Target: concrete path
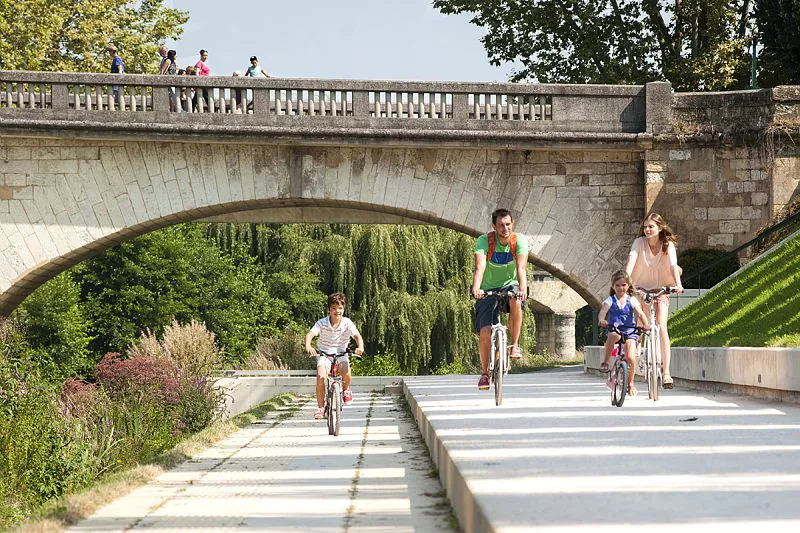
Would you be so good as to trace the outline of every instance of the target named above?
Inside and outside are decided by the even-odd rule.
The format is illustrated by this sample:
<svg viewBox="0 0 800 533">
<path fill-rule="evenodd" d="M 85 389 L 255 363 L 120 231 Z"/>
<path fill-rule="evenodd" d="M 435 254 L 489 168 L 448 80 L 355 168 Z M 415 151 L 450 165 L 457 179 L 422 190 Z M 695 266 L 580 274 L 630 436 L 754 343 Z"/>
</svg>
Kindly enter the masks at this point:
<svg viewBox="0 0 800 533">
<path fill-rule="evenodd" d="M 275 425 L 275 416 L 241 430 L 198 456 L 112 503 L 69 530 L 78 532 L 102 532 L 140 530 L 164 532 L 193 530 L 198 531 L 407 532 L 428 532 L 449 531 L 450 510 L 439 482 L 431 473 L 431 464 L 413 420 L 401 404 L 401 397 L 375 394 L 361 394 L 344 410 L 341 431 L 338 437 L 328 436 L 325 422 L 312 420 L 315 401 L 307 401 L 298 414 Z"/>
<path fill-rule="evenodd" d="M 735 396 L 712 395 L 683 390 L 664 391 L 659 402 L 648 401 L 646 394 L 626 399 L 623 408 L 612 407 L 604 381 L 577 368 L 507 377 L 503 406 L 495 407 L 493 393 L 476 391 L 477 377 L 430 377 L 405 380 L 406 395 L 428 443 L 462 528 L 468 533 L 475 531 L 519 532 L 526 531 L 587 532 L 668 531 L 800 531 L 800 406 L 771 404 Z"/>
</svg>

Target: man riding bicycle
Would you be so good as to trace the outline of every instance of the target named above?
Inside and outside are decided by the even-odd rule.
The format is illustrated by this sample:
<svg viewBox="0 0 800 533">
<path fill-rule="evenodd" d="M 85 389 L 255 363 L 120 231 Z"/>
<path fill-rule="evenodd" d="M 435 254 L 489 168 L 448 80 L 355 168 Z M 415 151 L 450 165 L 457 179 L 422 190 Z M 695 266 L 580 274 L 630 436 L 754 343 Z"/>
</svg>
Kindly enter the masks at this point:
<svg viewBox="0 0 800 533">
<path fill-rule="evenodd" d="M 484 299 L 484 291 L 497 291 L 510 290 L 519 293 L 519 299 L 507 301 L 509 317 L 509 326 L 512 341 L 511 348 L 511 358 L 518 359 L 523 355 L 518 345 L 522 324 L 524 302 L 527 297 L 527 284 L 526 269 L 528 254 L 528 244 L 524 235 L 513 233 L 513 217 L 509 210 L 500 208 L 492 213 L 492 231 L 478 237 L 475 247 L 475 267 L 472 288 L 472 296 L 477 300 L 475 306 L 476 313 L 475 322 L 476 331 L 479 335 L 479 345 L 481 364 L 481 375 L 478 385 L 479 390 L 488 390 L 490 386 L 489 369 L 491 342 L 491 325 L 499 319 L 499 305 L 504 305 L 493 298 Z"/>
</svg>

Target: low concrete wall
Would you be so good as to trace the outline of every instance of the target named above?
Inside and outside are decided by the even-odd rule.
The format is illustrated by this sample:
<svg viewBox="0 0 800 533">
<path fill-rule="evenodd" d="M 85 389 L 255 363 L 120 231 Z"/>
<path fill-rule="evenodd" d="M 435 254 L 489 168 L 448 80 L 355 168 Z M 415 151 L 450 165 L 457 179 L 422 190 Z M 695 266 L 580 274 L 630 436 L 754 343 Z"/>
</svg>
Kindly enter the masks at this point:
<svg viewBox="0 0 800 533">
<path fill-rule="evenodd" d="M 225 390 L 225 418 L 229 418 L 245 412 L 255 406 L 279 394 L 291 392 L 301 394 L 315 394 L 315 376 L 311 374 L 307 376 L 245 376 L 224 377 L 217 380 L 217 384 Z M 351 385 L 354 394 L 367 393 L 374 391 L 400 393 L 402 377 L 392 376 L 354 376 Z"/>
<path fill-rule="evenodd" d="M 672 375 L 679 384 L 706 390 L 722 390 L 775 400 L 792 401 L 800 401 L 800 348 L 710 347 L 675 347 L 671 349 L 672 358 L 670 369 Z M 602 361 L 603 346 L 587 346 L 584 351 L 584 367 L 586 372 L 598 372 Z"/>
</svg>

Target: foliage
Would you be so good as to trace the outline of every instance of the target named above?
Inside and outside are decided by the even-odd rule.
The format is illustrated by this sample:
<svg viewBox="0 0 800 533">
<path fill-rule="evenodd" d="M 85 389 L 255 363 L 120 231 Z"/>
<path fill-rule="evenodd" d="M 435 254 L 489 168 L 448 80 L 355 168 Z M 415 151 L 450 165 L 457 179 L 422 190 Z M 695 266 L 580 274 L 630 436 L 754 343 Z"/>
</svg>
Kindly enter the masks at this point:
<svg viewBox="0 0 800 533">
<path fill-rule="evenodd" d="M 80 298 L 80 289 L 69 273 L 63 273 L 40 287 L 30 295 L 14 313 L 14 318 L 25 332 L 25 337 L 30 347 L 37 352 L 54 366 L 51 377 L 65 377 L 83 374 L 89 370 L 92 363 L 88 346 L 91 338 L 88 334 L 88 325 L 82 309 Z"/>
<path fill-rule="evenodd" d="M 577 349 L 581 349 L 588 345 L 592 345 L 593 341 L 593 331 L 595 320 L 595 315 L 591 306 L 588 305 L 581 308 L 576 311 L 575 328 L 575 340 Z"/>
<path fill-rule="evenodd" d="M 793 333 L 791 334 L 787 334 L 776 337 L 770 341 L 767 345 L 773 347 L 783 347 L 800 348 L 800 333 Z"/>
<path fill-rule="evenodd" d="M 759 81 L 761 85 L 769 87 L 784 84 L 800 84 L 800 0 L 755 0 L 755 11 L 759 32 L 759 38 L 762 49 L 759 54 Z"/>
<path fill-rule="evenodd" d="M 184 323 L 194 320 L 202 321 L 215 335 L 226 354 L 226 363 L 241 360 L 252 348 L 259 337 L 281 331 L 291 320 L 282 301 L 269 296 L 265 274 L 241 245 L 225 253 L 205 239 L 202 226 L 188 224 L 171 227 L 145 235 L 119 245 L 75 267 L 74 274 L 80 285 L 93 340 L 89 347 L 96 353 L 125 352 L 144 329 L 159 336 L 173 320 Z"/>
<path fill-rule="evenodd" d="M 408 373 L 403 371 L 396 357 L 390 354 L 379 354 L 375 355 L 365 355 L 361 360 L 354 358 L 350 359 L 351 368 L 353 375 L 364 376 L 390 376 L 407 375 Z"/>
<path fill-rule="evenodd" d="M 313 370 L 316 362 L 304 352 L 303 338 L 299 333 L 287 328 L 282 334 L 259 339 L 255 349 L 245 362 L 245 368 L 253 370 L 281 370 L 292 369 L 299 370 L 304 369 Z"/>
<path fill-rule="evenodd" d="M 224 249 L 234 249 L 236 244 L 243 244 L 263 266 L 274 288 L 277 274 L 282 272 L 289 281 L 290 292 L 272 289 L 284 298 L 297 292 L 307 297 L 288 302 L 299 325 L 305 331 L 325 313 L 325 294 L 342 291 L 348 297 L 347 313 L 358 326 L 365 340 L 367 353 L 391 353 L 396 359 L 402 373 L 427 374 L 453 363 L 460 368 L 474 368 L 477 364 L 477 339 L 472 331 L 473 305 L 468 295 L 473 263 L 473 239 L 457 232 L 431 226 L 364 225 L 294 225 L 216 224 L 208 226 L 207 233 Z M 522 344 L 525 349 L 533 349 L 533 315 L 526 312 Z M 272 362 L 254 360 L 250 364 L 258 366 L 277 366 L 274 357 Z"/>
<path fill-rule="evenodd" d="M 641 83 L 666 78 L 679 90 L 717 90 L 744 86 L 748 78 L 748 49 L 751 37 L 748 33 L 751 12 L 749 0 L 680 1 L 676 0 L 605 0 L 564 2 L 559 0 L 434 0 L 433 6 L 445 14 L 472 13 L 472 22 L 486 31 L 482 39 L 492 64 L 497 65 L 507 61 L 520 63 L 522 67 L 512 75 L 512 81 L 533 80 L 545 83 Z"/>
<path fill-rule="evenodd" d="M 724 281 L 716 286 L 703 297 L 673 315 L 669 322 L 669 329 L 674 346 L 765 346 L 782 337 L 794 334 L 800 329 L 800 300 L 794 297 L 800 289 L 800 234 L 777 248 L 771 253 L 755 261 L 735 276 Z"/>
<path fill-rule="evenodd" d="M 737 256 L 724 250 L 714 249 L 693 248 L 682 251 L 679 255 L 678 262 L 684 270 L 681 279 L 683 287 L 695 289 L 700 288 L 704 289 L 712 287 L 732 274 L 739 269 L 739 260 Z M 699 271 L 717 261 L 721 261 L 707 270 Z"/>
<path fill-rule="evenodd" d="M 156 358 L 144 355 L 140 355 L 130 358 L 125 358 L 117 353 L 110 352 L 104 356 L 95 369 L 94 376 L 112 398 L 126 400 L 130 399 L 132 403 L 136 403 L 146 397 L 154 396 L 166 404 L 177 405 L 179 398 L 179 392 L 178 369 L 173 362 L 165 358 Z"/>
<path fill-rule="evenodd" d="M 157 53 L 158 43 L 168 39 L 175 39 L 183 33 L 183 25 L 188 21 L 188 13 L 166 7 L 164 0 L 127 1 L 123 0 L 94 0 L 90 2 L 67 0 L 56 2 L 49 0 L 0 0 L 0 48 L 1 68 L 9 70 L 80 71 L 89 72 L 105 72 L 109 70 L 110 60 L 106 48 L 112 44 L 116 46 L 124 60 L 126 73 L 155 73 L 159 64 Z"/>
</svg>

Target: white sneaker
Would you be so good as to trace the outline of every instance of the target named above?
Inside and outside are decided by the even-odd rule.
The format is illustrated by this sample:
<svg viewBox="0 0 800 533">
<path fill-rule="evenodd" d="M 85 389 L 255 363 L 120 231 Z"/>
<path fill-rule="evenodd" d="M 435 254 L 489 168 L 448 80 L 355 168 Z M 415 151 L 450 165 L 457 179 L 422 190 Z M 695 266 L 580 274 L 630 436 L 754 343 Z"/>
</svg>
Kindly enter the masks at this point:
<svg viewBox="0 0 800 533">
<path fill-rule="evenodd" d="M 353 400 L 352 393 L 350 389 L 348 389 L 343 392 L 343 401 L 344 405 L 349 405 L 351 404 Z"/>
</svg>

